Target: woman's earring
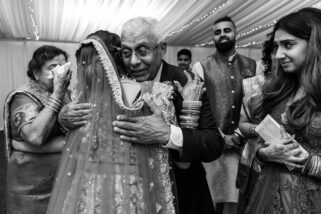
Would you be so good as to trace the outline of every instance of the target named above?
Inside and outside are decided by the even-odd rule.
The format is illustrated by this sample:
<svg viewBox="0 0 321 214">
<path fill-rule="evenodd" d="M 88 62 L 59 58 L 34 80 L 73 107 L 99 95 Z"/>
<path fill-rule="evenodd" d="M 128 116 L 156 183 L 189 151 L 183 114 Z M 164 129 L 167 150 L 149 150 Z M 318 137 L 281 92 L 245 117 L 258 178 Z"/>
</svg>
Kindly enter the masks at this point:
<svg viewBox="0 0 321 214">
<path fill-rule="evenodd" d="M 39 77 L 34 71 L 34 77 L 36 81 L 39 81 Z"/>
</svg>

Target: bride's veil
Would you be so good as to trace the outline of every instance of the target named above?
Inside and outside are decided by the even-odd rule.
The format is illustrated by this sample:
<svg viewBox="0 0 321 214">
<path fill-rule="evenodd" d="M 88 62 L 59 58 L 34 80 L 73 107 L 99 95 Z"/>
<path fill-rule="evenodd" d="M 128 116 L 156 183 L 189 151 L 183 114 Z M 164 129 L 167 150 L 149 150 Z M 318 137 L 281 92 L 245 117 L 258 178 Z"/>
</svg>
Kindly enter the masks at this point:
<svg viewBox="0 0 321 214">
<path fill-rule="evenodd" d="M 99 36 L 92 36 L 82 42 L 77 53 L 77 69 L 78 91 L 81 95 L 80 103 L 89 102 L 95 105 L 92 117 L 85 126 L 69 132 L 66 138 L 66 144 L 62 156 L 61 161 L 47 213 L 69 214 L 74 213 L 104 213 L 142 213 L 146 214 L 157 213 L 175 213 L 173 202 L 172 184 L 169 176 L 168 151 L 160 146 L 137 146 L 121 141 L 118 134 L 114 133 L 112 124 L 118 114 L 125 114 L 133 116 L 143 114 L 143 102 L 137 102 L 135 106 L 129 107 L 124 105 L 122 88 L 117 70 L 120 66 L 115 61 L 108 49 L 113 48 L 112 44 L 106 44 Z"/>
</svg>

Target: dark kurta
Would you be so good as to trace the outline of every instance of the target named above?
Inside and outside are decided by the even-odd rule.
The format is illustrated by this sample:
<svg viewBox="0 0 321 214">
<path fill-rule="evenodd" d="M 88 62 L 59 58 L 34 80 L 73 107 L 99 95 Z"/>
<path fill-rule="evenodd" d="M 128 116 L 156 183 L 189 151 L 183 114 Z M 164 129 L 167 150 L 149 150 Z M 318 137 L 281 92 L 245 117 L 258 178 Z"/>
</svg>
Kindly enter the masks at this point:
<svg viewBox="0 0 321 214">
<path fill-rule="evenodd" d="M 239 121 L 243 95 L 243 88 L 242 83 L 243 79 L 254 76 L 255 72 L 256 64 L 254 60 L 238 54 L 235 55 L 230 61 L 218 53 L 210 56 L 203 65 L 205 69 L 204 74 L 205 82 L 212 112 L 216 124 L 224 134 L 230 135 L 237 129 Z M 238 202 L 238 191 L 235 185 L 238 164 L 239 158 L 238 151 L 234 149 L 226 149 L 218 160 L 206 165 L 211 192 L 213 197 L 214 203 L 225 202 Z"/>
<path fill-rule="evenodd" d="M 206 179 L 206 173 L 201 162 L 207 162 L 217 159 L 220 155 L 223 149 L 223 142 L 213 118 L 209 104 L 207 94 L 205 93 L 202 99 L 203 103 L 199 123 L 199 128 L 196 130 L 186 129 L 182 128 L 183 136 L 183 147 L 181 155 L 175 151 L 171 152 L 176 161 L 188 162 L 192 162 L 190 167 L 187 169 L 181 169 L 174 165 L 174 170 L 177 187 L 179 210 L 180 214 L 195 214 L 199 213 L 206 214 L 215 213 L 208 186 Z M 170 65 L 163 61 L 163 68 L 160 82 L 167 81 L 171 81 L 175 80 L 180 82 L 183 86 L 186 82 L 186 78 L 182 70 L 175 66 Z M 174 100 L 176 114 L 180 115 L 183 100 L 178 98 L 179 99 Z"/>
</svg>

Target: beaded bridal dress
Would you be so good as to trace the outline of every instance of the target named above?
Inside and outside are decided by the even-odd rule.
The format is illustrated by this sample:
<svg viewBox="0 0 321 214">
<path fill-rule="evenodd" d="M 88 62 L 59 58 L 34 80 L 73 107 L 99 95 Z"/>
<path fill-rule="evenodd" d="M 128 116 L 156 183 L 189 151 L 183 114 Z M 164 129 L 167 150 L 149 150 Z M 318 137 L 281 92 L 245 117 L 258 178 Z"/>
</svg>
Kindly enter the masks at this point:
<svg viewBox="0 0 321 214">
<path fill-rule="evenodd" d="M 66 142 L 47 213 L 52 214 L 72 214 L 76 213 L 93 214 L 170 214 L 175 213 L 173 184 L 170 173 L 170 163 L 168 150 L 160 145 L 137 145 L 121 141 L 118 134 L 114 133 L 112 124 L 118 114 L 124 114 L 132 116 L 147 115 L 151 113 L 141 97 L 134 91 L 140 91 L 139 94 L 148 93 L 161 109 L 164 119 L 169 123 L 175 123 L 175 115 L 172 103 L 168 99 L 171 93 L 172 87 L 168 84 L 148 82 L 140 84 L 130 80 L 121 81 L 117 66 L 106 45 L 98 36 L 92 36 L 80 43 L 80 47 L 77 53 L 77 71 L 78 93 L 82 94 L 80 102 L 89 102 L 95 105 L 92 118 L 84 126 L 67 133 Z M 125 90 L 127 88 L 132 90 Z"/>
</svg>

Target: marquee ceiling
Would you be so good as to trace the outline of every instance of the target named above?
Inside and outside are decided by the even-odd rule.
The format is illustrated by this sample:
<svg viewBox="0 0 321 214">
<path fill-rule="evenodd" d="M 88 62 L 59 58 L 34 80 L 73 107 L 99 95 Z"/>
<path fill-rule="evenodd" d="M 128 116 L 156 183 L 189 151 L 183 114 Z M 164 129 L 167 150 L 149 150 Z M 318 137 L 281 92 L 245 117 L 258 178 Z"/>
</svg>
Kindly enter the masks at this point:
<svg viewBox="0 0 321 214">
<path fill-rule="evenodd" d="M 155 18 L 160 21 L 162 32 L 169 45 L 186 46 L 205 46 L 212 45 L 211 41 L 212 37 L 212 24 L 214 20 L 223 16 L 228 15 L 236 22 L 238 32 L 237 43 L 239 47 L 258 47 L 264 39 L 266 34 L 270 32 L 275 20 L 290 12 L 309 6 L 320 7 L 321 5 L 320 1 L 314 0 L 0 0 L 0 38 L 58 41 L 77 42 L 85 38 L 88 34 L 100 29 L 108 30 L 113 32 L 120 33 L 122 24 L 127 20 L 135 16 L 150 16 Z"/>
</svg>

